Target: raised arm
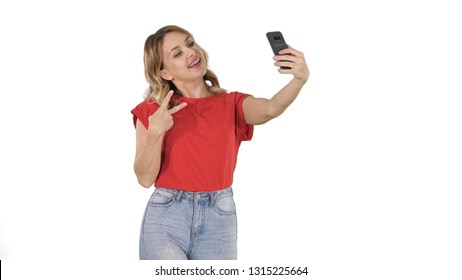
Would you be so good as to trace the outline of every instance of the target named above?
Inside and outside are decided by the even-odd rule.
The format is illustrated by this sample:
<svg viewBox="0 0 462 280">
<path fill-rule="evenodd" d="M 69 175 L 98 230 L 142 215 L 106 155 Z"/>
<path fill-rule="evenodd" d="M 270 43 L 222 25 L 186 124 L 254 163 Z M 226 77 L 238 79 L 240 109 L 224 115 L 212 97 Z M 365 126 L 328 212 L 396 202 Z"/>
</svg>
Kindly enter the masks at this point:
<svg viewBox="0 0 462 280">
<path fill-rule="evenodd" d="M 294 78 L 270 99 L 262 98 L 258 98 L 250 96 L 245 99 L 242 106 L 246 123 L 249 124 L 256 125 L 265 123 L 272 119 L 277 117 L 282 114 L 298 95 L 303 86 L 307 81 L 309 77 L 309 70 L 302 52 L 296 50 L 289 46 L 287 49 L 281 50 L 279 55 L 272 57 L 276 62 L 273 64 L 278 67 L 283 66 L 287 66 L 292 69 L 281 69 L 277 70 L 282 74 L 293 74 Z"/>
<path fill-rule="evenodd" d="M 140 185 L 147 188 L 151 187 L 157 178 L 161 164 L 161 153 L 162 143 L 165 132 L 173 126 L 173 120 L 172 115 L 186 106 L 186 103 L 182 103 L 168 110 L 168 104 L 173 93 L 171 90 L 167 95 L 163 102 L 154 114 L 149 117 L 149 127 L 145 128 L 142 124 L 139 119 L 137 120 L 136 131 L 136 154 L 134 164 L 134 170 Z"/>
</svg>

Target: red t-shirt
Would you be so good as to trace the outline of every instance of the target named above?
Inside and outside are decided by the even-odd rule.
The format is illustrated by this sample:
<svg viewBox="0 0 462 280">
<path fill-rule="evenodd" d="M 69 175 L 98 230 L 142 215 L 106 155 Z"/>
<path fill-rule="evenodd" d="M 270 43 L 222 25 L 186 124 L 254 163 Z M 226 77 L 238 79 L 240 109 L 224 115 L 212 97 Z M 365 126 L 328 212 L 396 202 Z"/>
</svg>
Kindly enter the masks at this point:
<svg viewBox="0 0 462 280">
<path fill-rule="evenodd" d="M 194 192 L 203 191 L 216 191 L 230 187 L 233 181 L 233 175 L 236 164 L 239 146 L 242 141 L 251 140 L 253 133 L 253 126 L 245 123 L 242 107 L 242 101 L 250 95 L 238 92 L 231 92 L 200 98 L 177 97 L 179 102 L 186 102 L 187 106 L 173 115 L 174 126 L 164 134 L 160 170 L 154 186 Z M 149 124 L 148 118 L 160 107 L 150 99 L 142 102 L 132 110 L 134 125 L 138 118 L 147 129 Z"/>
</svg>

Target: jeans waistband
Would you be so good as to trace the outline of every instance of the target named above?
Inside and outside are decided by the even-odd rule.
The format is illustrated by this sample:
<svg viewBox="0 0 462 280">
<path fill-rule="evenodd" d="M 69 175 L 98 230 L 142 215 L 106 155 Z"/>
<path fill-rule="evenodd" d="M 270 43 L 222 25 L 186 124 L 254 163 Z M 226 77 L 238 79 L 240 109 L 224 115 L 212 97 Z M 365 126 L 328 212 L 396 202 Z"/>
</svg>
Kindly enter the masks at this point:
<svg viewBox="0 0 462 280">
<path fill-rule="evenodd" d="M 228 197 L 233 195 L 233 191 L 231 187 L 221 190 L 210 192 L 193 192 L 173 189 L 160 187 L 156 187 L 156 190 L 172 194 L 178 202 L 184 199 L 192 203 L 195 201 L 209 201 L 211 206 L 214 207 L 215 201 L 221 198 Z"/>
</svg>

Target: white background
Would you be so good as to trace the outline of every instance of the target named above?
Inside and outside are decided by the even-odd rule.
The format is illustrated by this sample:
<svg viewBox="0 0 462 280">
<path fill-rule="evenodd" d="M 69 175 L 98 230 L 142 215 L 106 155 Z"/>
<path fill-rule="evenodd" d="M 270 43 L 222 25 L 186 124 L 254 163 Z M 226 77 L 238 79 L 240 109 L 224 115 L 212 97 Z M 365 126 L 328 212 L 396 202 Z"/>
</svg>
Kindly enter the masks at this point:
<svg viewBox="0 0 462 280">
<path fill-rule="evenodd" d="M 246 267 L 260 265 L 309 266 L 310 279 L 460 279 L 462 275 L 461 175 L 462 161 L 461 10 L 455 1 L 228 1 L 2 1 L 0 5 L 0 92 L 1 152 L 0 201 L 0 258 L 9 260 L 2 269 L 2 279 L 44 279 L 121 278 L 153 279 L 153 268 L 163 263 L 137 262 L 139 228 L 146 202 L 153 190 L 138 186 L 132 168 L 136 136 L 130 110 L 140 102 L 146 86 L 142 62 L 144 39 L 163 25 L 176 24 L 192 32 L 197 42 L 209 52 L 211 69 L 218 75 L 222 87 L 269 98 L 292 78 L 279 74 L 273 65 L 272 53 L 265 36 L 266 31 L 281 30 L 288 43 L 305 54 L 311 73 L 310 79 L 295 102 L 281 117 L 255 129 L 254 140 L 241 144 L 234 184 L 239 226 L 238 249 L 239 261 L 227 263 L 227 267 Z M 210 262 L 195 262 L 206 267 Z"/>
</svg>

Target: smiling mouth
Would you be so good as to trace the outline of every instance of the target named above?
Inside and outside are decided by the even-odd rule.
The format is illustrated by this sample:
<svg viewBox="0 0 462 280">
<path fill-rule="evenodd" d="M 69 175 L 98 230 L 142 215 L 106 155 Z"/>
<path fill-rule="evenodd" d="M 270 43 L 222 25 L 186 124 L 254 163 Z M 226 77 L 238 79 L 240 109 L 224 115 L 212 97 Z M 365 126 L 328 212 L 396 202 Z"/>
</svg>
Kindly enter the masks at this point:
<svg viewBox="0 0 462 280">
<path fill-rule="evenodd" d="M 195 61 L 188 66 L 189 68 L 193 67 L 199 63 L 201 62 L 201 58 L 197 58 Z"/>
</svg>

